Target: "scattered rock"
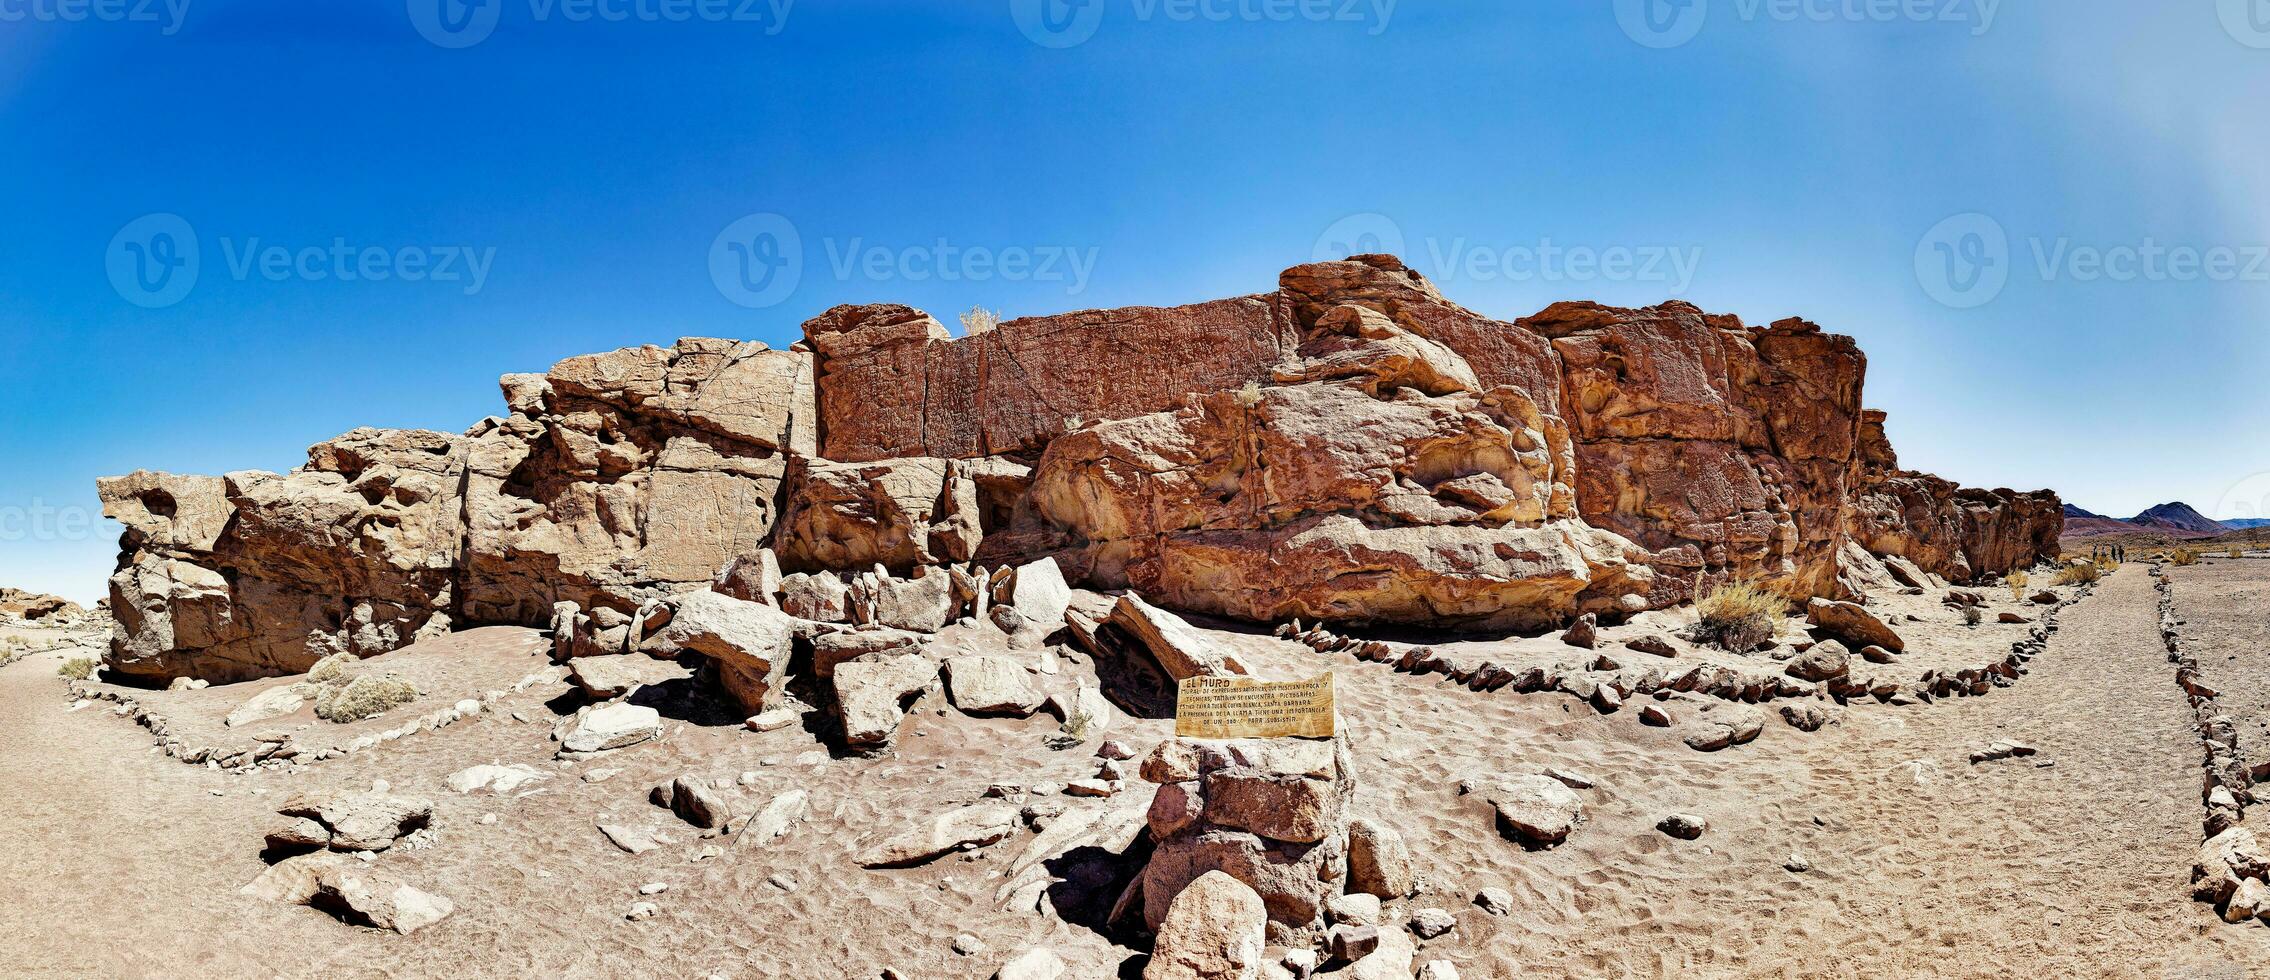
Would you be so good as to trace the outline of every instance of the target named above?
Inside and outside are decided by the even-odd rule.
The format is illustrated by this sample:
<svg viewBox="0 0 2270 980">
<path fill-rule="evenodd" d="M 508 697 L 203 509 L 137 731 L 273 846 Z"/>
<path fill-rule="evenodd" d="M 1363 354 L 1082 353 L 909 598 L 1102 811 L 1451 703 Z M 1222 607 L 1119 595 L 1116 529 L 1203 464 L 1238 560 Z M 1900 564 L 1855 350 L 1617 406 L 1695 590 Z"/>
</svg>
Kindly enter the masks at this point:
<svg viewBox="0 0 2270 980">
<path fill-rule="evenodd" d="M 1013 835 L 1021 825 L 1018 808 L 1003 804 L 978 804 L 947 811 L 924 819 L 892 836 L 861 849 L 856 862 L 865 867 L 902 867 L 923 863 L 948 853 L 992 844 Z"/>
<path fill-rule="evenodd" d="M 1634 638 L 1626 641 L 1625 645 L 1628 649 L 1660 657 L 1673 658 L 1677 657 L 1677 649 L 1669 640 L 1661 636 L 1652 634 Z"/>
<path fill-rule="evenodd" d="M 1821 632 L 1852 647 L 1878 645 L 1896 653 L 1905 650 L 1905 640 L 1862 606 L 1853 603 L 1813 597 L 1807 605 L 1807 620 Z"/>
<path fill-rule="evenodd" d="M 225 717 L 224 722 L 226 727 L 235 728 L 257 723 L 299 711 L 305 705 L 307 698 L 292 686 L 284 686 L 269 689 L 253 697 Z"/>
<path fill-rule="evenodd" d="M 275 844 L 307 846 L 319 844 L 335 851 L 377 851 L 391 848 L 396 841 L 427 826 L 433 814 L 431 802 L 374 792 L 324 798 L 296 797 L 277 811 L 286 818 L 296 818 L 293 824 L 278 833 L 271 833 L 270 840 Z"/>
<path fill-rule="evenodd" d="M 1789 726 L 1807 732 L 1814 732 L 1830 723 L 1833 719 L 1829 709 L 1816 702 L 1804 701 L 1783 704 L 1779 710 L 1781 716 Z"/>
<path fill-rule="evenodd" d="M 1044 696 L 1032 686 L 1029 672 L 1015 659 L 1004 656 L 965 656 L 947 659 L 944 668 L 949 695 L 957 708 L 967 714 L 1028 717 L 1037 711 Z"/>
<path fill-rule="evenodd" d="M 318 896 L 330 899 L 350 914 L 350 918 L 403 935 L 409 935 L 446 917 L 454 911 L 454 904 L 447 898 L 429 893 L 397 879 L 354 866 L 350 863 L 322 871 L 318 876 Z"/>
<path fill-rule="evenodd" d="M 1673 724 L 1674 720 L 1668 709 L 1657 703 L 1649 703 L 1640 708 L 1639 717 L 1643 724 L 1658 727 L 1667 727 Z"/>
<path fill-rule="evenodd" d="M 748 730 L 760 733 L 775 731 L 791 727 L 801 720 L 801 714 L 793 708 L 775 708 L 747 718 L 743 724 Z"/>
<path fill-rule="evenodd" d="M 1266 909 L 1260 896 L 1250 887 L 1222 871 L 1210 871 L 1189 884 L 1175 897 L 1157 936 L 1150 961 L 1143 972 L 1144 980 L 1230 980 L 1254 976 L 1261 964 L 1265 941 Z"/>
<path fill-rule="evenodd" d="M 595 700 L 607 700 L 624 696 L 640 687 L 688 676 L 688 671 L 673 662 L 639 654 L 622 654 L 606 656 L 581 657 L 568 661 L 571 680 L 588 696 Z"/>
<path fill-rule="evenodd" d="M 642 901 L 631 904 L 625 915 L 625 919 L 631 921 L 643 921 L 654 917 L 659 913 L 659 908 L 655 903 Z"/>
<path fill-rule="evenodd" d="M 574 727 L 562 740 L 562 752 L 585 754 L 620 749 L 661 736 L 660 713 L 653 707 L 623 703 L 613 703 L 588 711 L 576 722 Z"/>
<path fill-rule="evenodd" d="M 1408 922 L 1408 926 L 1413 933 L 1423 939 L 1432 939 L 1451 931 L 1456 925 L 1456 918 L 1448 911 L 1438 908 L 1422 908 L 1413 913 Z"/>
<path fill-rule="evenodd" d="M 1974 764 L 2016 757 L 2025 757 L 2035 755 L 2037 750 L 2033 747 L 2024 743 L 2008 740 L 1997 740 L 1972 751 L 1969 756 L 1969 761 Z"/>
<path fill-rule="evenodd" d="M 1684 840 L 1696 840 L 1706 831 L 1707 823 L 1702 817 L 1683 813 L 1674 813 L 1663 818 L 1655 825 L 1658 830 L 1669 836 Z"/>
<path fill-rule="evenodd" d="M 525 785 L 550 779 L 550 775 L 525 765 L 518 764 L 506 765 L 486 764 L 469 767 L 448 776 L 446 782 L 452 791 L 462 794 L 470 794 L 484 789 L 497 794 L 509 794 Z"/>
<path fill-rule="evenodd" d="M 1513 898 L 1509 890 L 1501 887 L 1488 887 L 1479 891 L 1473 902 L 1490 915 L 1497 916 L 1510 915 L 1514 908 Z"/>
<path fill-rule="evenodd" d="M 1049 950 L 1036 948 L 1018 954 L 1001 967 L 994 975 L 993 980 L 1060 980 L 1065 974 L 1066 966 L 1059 956 Z"/>
<path fill-rule="evenodd" d="M 1408 848 L 1399 834 L 1392 829 L 1367 818 L 1358 818 L 1348 821 L 1348 891 L 1386 899 L 1397 899 L 1411 893 L 1415 885 Z"/>
<path fill-rule="evenodd" d="M 905 654 L 872 660 L 862 660 L 840 665 L 832 678 L 842 718 L 846 743 L 854 747 L 871 748 L 887 745 L 893 738 L 909 704 L 936 682 L 939 665 L 921 654 Z"/>
<path fill-rule="evenodd" d="M 1495 810 L 1501 832 L 1530 846 L 1549 847 L 1563 841 L 1583 817 L 1585 808 L 1576 793 L 1557 780 L 1539 774 L 1517 774 L 1497 778 L 1474 788 Z"/>
<path fill-rule="evenodd" d="M 1597 618 L 1595 614 L 1587 613 L 1578 618 L 1561 636 L 1562 643 L 1585 649 L 1593 649 L 1598 645 Z"/>
<path fill-rule="evenodd" d="M 1818 643 L 1787 661 L 1784 672 L 1801 680 L 1817 682 L 1845 677 L 1850 671 L 1850 655 L 1845 647 L 1833 640 Z"/>
<path fill-rule="evenodd" d="M 1379 924 L 1382 910 L 1381 899 L 1376 895 L 1357 893 L 1336 896 L 1328 900 L 1325 907 L 1328 919 L 1335 924 L 1343 924 L 1361 926 L 1374 926 Z"/>
</svg>

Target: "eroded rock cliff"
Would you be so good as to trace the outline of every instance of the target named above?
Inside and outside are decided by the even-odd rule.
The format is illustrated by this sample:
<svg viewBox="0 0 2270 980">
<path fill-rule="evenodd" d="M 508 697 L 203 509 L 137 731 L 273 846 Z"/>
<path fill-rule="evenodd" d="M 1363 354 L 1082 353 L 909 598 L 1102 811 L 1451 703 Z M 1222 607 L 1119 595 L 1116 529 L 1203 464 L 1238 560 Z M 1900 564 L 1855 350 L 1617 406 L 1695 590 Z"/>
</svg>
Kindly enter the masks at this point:
<svg viewBox="0 0 2270 980">
<path fill-rule="evenodd" d="M 508 412 L 464 433 L 360 430 L 314 447 L 294 473 L 198 477 L 143 473 L 101 481 L 107 513 L 127 526 L 113 593 L 113 671 L 131 676 L 235 679 L 300 670 L 333 651 L 375 654 L 439 630 L 484 623 L 550 624 L 572 602 L 578 631 L 628 632 L 650 600 L 706 587 L 732 562 L 770 547 L 787 573 L 1011 565 L 1051 556 L 1080 585 L 1135 589 L 1160 606 L 1241 618 L 1535 629 L 1591 612 L 1609 619 L 1689 599 L 1698 583 L 1763 578 L 1807 595 L 1837 595 L 1856 544 L 1959 580 L 2029 564 L 2053 552 L 2061 513 L 2054 495 L 1969 490 L 1896 468 L 1878 416 L 1860 408 L 1866 361 L 1852 341 L 1793 319 L 1759 329 L 1676 302 L 1637 311 L 1565 302 L 1521 321 L 1497 321 L 1457 306 L 1389 255 L 1291 268 L 1272 293 L 1180 307 L 1088 311 L 1012 321 L 957 339 L 926 313 L 901 306 L 838 307 L 812 320 L 795 349 L 708 338 L 579 357 L 501 382 Z"/>
</svg>

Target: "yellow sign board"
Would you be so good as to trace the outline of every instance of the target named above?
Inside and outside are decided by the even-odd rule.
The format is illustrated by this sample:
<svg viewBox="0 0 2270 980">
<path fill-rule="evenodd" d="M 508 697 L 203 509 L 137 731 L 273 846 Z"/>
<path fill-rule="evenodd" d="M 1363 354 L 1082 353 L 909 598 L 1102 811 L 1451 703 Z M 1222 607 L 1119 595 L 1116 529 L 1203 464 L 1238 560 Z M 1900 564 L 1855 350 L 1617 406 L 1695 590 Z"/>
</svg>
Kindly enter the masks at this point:
<svg viewBox="0 0 2270 980">
<path fill-rule="evenodd" d="M 1176 725 L 1177 737 L 1212 739 L 1298 737 L 1329 738 L 1335 735 L 1334 675 L 1328 672 L 1308 681 L 1274 682 L 1238 677 L 1192 677 L 1179 682 Z"/>
</svg>

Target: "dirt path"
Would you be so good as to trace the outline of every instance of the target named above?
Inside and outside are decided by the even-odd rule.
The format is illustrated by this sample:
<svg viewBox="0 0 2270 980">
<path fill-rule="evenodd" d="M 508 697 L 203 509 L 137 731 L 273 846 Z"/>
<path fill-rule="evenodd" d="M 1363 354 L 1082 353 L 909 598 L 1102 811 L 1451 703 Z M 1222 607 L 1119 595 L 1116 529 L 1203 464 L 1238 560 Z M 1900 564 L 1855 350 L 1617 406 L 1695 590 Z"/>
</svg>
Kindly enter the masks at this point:
<svg viewBox="0 0 2270 980">
<path fill-rule="evenodd" d="M 2131 564 L 2061 616 L 2062 629 L 2016 687 L 1915 712 L 1865 712 L 1852 718 L 1842 739 L 1807 746 L 1827 827 L 1814 860 L 1847 882 L 1835 919 L 1819 923 L 1787 961 L 1793 973 L 1989 976 L 2244 976 L 2240 964 L 2270 959 L 2270 929 L 2224 925 L 2188 896 L 2189 873 L 2199 842 L 2199 750 L 2154 629 L 2154 592 L 2144 567 Z M 1967 749 L 1997 738 L 2019 739 L 2040 748 L 2038 757 L 1968 765 Z"/>
<path fill-rule="evenodd" d="M 1700 754 L 1626 711 L 1606 716 L 1562 695 L 1491 695 L 1335 655 L 1363 778 L 1357 803 L 1410 840 L 1424 892 L 1398 908 L 1446 907 L 1460 923 L 1421 957 L 1455 960 L 1463 976 L 2114 977 L 2239 979 L 2270 958 L 2270 927 L 2225 925 L 2187 895 L 2198 840 L 2198 746 L 2154 629 L 2154 592 L 2142 566 L 2129 566 L 2060 616 L 2063 628 L 2016 686 L 1930 705 L 1843 707 L 1840 723 L 1808 735 L 1773 720 L 1755 744 Z M 0 670 L 0 815 L 0 976 L 728 975 L 871 980 L 885 963 L 926 980 L 984 980 L 1009 950 L 1049 944 L 1075 962 L 1074 980 L 1113 976 L 1120 950 L 1029 913 L 999 912 L 990 896 L 1000 855 L 985 851 L 911 871 L 875 872 L 848 865 L 849 844 L 915 810 L 976 798 L 990 779 L 1068 779 L 1093 760 L 1039 748 L 1041 725 L 920 712 L 892 757 L 801 765 L 808 734 L 696 728 L 606 761 L 625 773 L 598 784 L 569 776 L 520 801 L 448 794 L 441 776 L 477 761 L 552 766 L 542 724 L 492 717 L 295 775 L 230 776 L 152 754 L 148 733 L 98 706 L 69 711 L 53 673 L 60 654 L 40 654 Z M 264 905 L 235 893 L 262 868 L 252 840 L 281 793 L 361 786 L 378 777 L 437 802 L 444 845 L 385 860 L 460 902 L 449 922 L 407 938 L 347 927 L 308 909 Z M 652 822 L 645 785 L 687 771 L 758 771 L 766 795 L 796 785 L 814 793 L 811 819 L 780 845 L 704 861 L 691 834 L 674 850 L 630 858 L 604 843 L 592 826 L 604 814 Z M 1562 766 L 1598 777 L 1585 825 L 1563 847 L 1533 852 L 1506 843 L 1481 805 L 1457 795 L 1458 778 L 1518 761 Z M 661 918 L 626 924 L 622 912 L 644 880 L 670 881 Z M 1968 750 L 1998 737 L 2030 742 L 2041 756 L 1970 766 Z M 1672 842 L 1653 825 L 1672 810 L 1704 814 L 1712 827 L 1700 841 Z M 1480 887 L 1509 887 L 1514 912 L 1492 917 L 1470 903 Z M 946 948 L 960 930 L 980 936 L 993 952 L 960 958 Z M 1164 737 L 1164 723 L 1138 722 L 1119 733 L 1139 744 Z M 1280 643 L 1268 655 L 1316 665 L 1307 649 Z M 808 882 L 790 892 L 767 883 L 783 870 Z"/>
</svg>

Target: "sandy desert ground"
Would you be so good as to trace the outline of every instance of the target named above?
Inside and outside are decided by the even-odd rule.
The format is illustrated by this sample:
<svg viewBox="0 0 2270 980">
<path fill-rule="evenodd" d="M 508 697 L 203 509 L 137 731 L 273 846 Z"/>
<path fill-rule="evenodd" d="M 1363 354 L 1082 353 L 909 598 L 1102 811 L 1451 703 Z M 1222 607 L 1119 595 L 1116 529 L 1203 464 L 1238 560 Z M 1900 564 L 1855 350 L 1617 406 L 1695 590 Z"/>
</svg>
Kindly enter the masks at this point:
<svg viewBox="0 0 2270 980">
<path fill-rule="evenodd" d="M 0 669 L 0 786 L 8 787 L 0 867 L 0 974 L 11 976 L 669 976 L 989 978 L 1016 952 L 1046 946 L 1080 978 L 1139 975 L 1141 944 L 1103 913 L 1129 872 L 1117 856 L 1090 848 L 1048 863 L 1055 914 L 1003 910 L 1000 892 L 1034 833 L 904 870 L 869 870 L 851 860 L 862 841 L 932 812 L 981 800 L 993 784 L 1064 783 L 1094 774 L 1099 738 L 1143 748 L 1171 734 L 1171 721 L 1125 718 L 1072 750 L 1049 749 L 1055 718 L 971 719 L 926 694 L 890 752 L 871 759 L 832 752 L 805 726 L 755 734 L 677 680 L 641 690 L 668 718 L 664 738 L 576 763 L 554 760 L 551 724 L 580 703 L 531 630 L 481 630 L 387 654 L 379 662 L 420 674 L 433 704 L 494 692 L 483 710 L 453 724 L 312 764 L 235 773 L 171 758 L 112 700 L 78 698 L 55 672 L 67 649 L 34 654 Z M 1834 721 L 1811 734 L 1782 723 L 1776 708 L 1679 694 L 1605 713 L 1567 693 L 1478 692 L 1451 679 L 1250 632 L 1211 632 L 1269 677 L 1335 670 L 1356 760 L 1357 812 L 1397 829 L 1411 845 L 1420 887 L 1386 913 L 1393 924 L 1426 907 L 1451 912 L 1456 928 L 1420 943 L 1419 962 L 1449 960 L 1463 977 L 1961 976 L 2243 977 L 2270 959 L 2270 927 L 2226 924 L 2189 892 L 2201 836 L 2200 745 L 2156 630 L 2155 581 L 2134 562 L 2055 611 L 2058 629 L 2017 678 L 1984 694 L 1908 704 L 1815 701 Z M 296 793 L 367 789 L 376 781 L 436 804 L 431 829 L 372 863 L 453 901 L 456 914 L 411 936 L 348 925 L 323 912 L 240 895 L 265 868 L 261 835 L 282 800 Z M 2270 703 L 2260 599 L 2270 582 L 2270 561 L 2211 559 L 2170 573 L 2186 639 L 2240 721 L 2250 761 L 2259 761 Z M 1550 767 L 1586 777 L 1583 821 L 1563 845 L 1533 851 L 1501 837 L 1487 805 L 1457 792 L 1462 777 Z M 1986 626 L 1968 628 L 1933 595 L 1877 597 L 1911 639 L 1896 672 L 1980 662 L 2023 640 L 2031 626 L 1995 624 L 1994 612 L 2046 613 L 1994 589 Z M 728 782 L 737 801 L 810 793 L 808 817 L 769 845 L 711 836 L 647 802 L 649 786 L 687 773 Z M 172 693 L 80 684 L 79 692 L 127 697 L 182 731 L 228 737 L 215 719 L 272 681 Z M 1040 823 L 1138 821 L 1151 787 L 1133 779 L 1112 799 L 1034 796 Z M 1747 709 L 1767 716 L 1762 736 L 1720 752 L 1693 751 L 1680 738 L 1695 717 Z M 1437 646 L 1449 661 L 1481 649 L 1506 663 L 1590 658 L 1550 637 Z M 548 777 L 508 794 L 452 792 L 448 775 L 485 763 L 529 765 Z M 626 854 L 595 828 L 601 822 L 655 828 L 670 842 L 640 855 Z M 1621 640 L 1675 624 L 1644 619 L 1609 631 L 1599 652 L 1642 667 Z M 2039 754 L 1972 764 L 1970 752 L 1995 740 L 2022 740 Z M 1709 830 L 1690 842 L 1655 829 L 1673 811 L 1705 817 Z M 1672 665 L 1745 660 L 1680 644 Z M 1494 886 L 1514 897 L 1502 916 L 1476 905 L 1477 892 Z M 1679 720 L 1666 729 L 1638 718 L 1650 702 Z M 625 918 L 639 900 L 658 906 L 652 919 Z M 305 714 L 266 725 L 324 728 Z M 377 723 L 430 710 L 423 701 Z"/>
</svg>

